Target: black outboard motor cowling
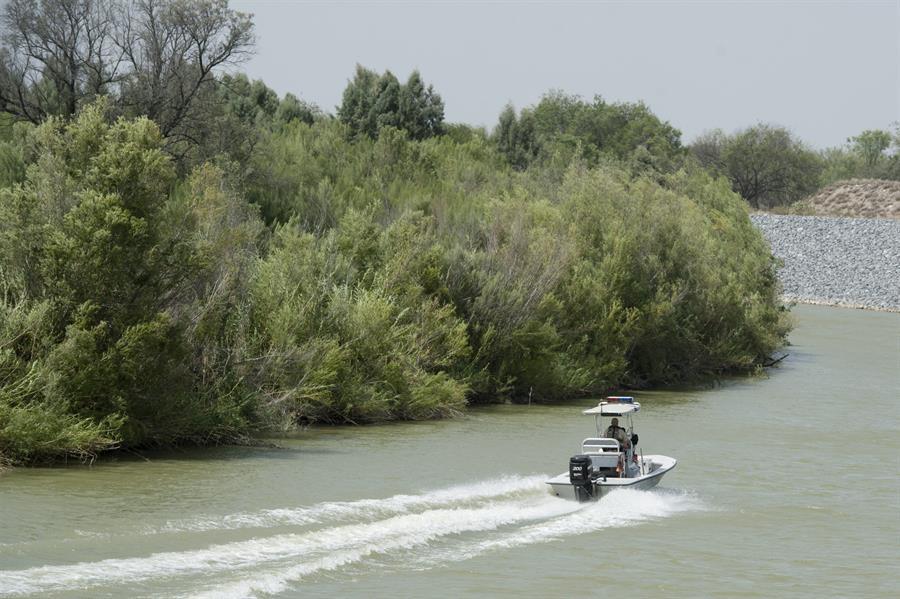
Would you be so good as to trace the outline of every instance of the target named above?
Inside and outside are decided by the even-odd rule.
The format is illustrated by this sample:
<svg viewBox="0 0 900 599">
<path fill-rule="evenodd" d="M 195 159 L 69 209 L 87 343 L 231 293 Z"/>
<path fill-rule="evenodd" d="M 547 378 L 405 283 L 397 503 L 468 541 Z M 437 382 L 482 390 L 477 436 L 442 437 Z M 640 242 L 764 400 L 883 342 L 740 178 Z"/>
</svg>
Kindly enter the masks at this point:
<svg viewBox="0 0 900 599">
<path fill-rule="evenodd" d="M 570 482 L 574 484 L 582 483 L 590 481 L 590 477 L 593 472 L 592 463 L 590 457 L 586 455 L 576 455 L 570 458 L 569 473 Z"/>
<path fill-rule="evenodd" d="M 593 472 L 592 462 L 589 456 L 585 455 L 576 455 L 570 458 L 569 469 L 569 478 L 574 487 L 576 496 L 579 501 L 585 501 L 590 500 L 593 496 L 593 483 L 591 479 Z"/>
</svg>

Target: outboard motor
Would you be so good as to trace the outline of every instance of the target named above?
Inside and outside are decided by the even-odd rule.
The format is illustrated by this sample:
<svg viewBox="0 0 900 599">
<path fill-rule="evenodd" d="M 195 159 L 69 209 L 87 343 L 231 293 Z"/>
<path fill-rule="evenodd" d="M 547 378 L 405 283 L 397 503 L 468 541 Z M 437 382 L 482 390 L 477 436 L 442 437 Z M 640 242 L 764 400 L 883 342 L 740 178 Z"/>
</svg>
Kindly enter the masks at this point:
<svg viewBox="0 0 900 599">
<path fill-rule="evenodd" d="M 570 458 L 569 469 L 569 479 L 574 487 L 576 497 L 579 502 L 587 501 L 593 498 L 593 483 L 591 479 L 593 472 L 592 462 L 589 456 L 585 455 L 576 455 Z"/>
</svg>

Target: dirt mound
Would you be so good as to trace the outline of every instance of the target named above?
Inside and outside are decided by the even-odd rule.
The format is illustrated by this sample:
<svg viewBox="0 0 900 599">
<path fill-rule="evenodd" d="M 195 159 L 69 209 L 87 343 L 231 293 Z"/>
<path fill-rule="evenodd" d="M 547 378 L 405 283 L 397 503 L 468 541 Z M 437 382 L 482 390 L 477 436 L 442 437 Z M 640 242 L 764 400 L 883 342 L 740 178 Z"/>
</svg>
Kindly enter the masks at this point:
<svg viewBox="0 0 900 599">
<path fill-rule="evenodd" d="M 802 202 L 813 214 L 822 216 L 875 217 L 900 219 L 900 181 L 873 179 L 852 179 L 834 183 L 824 188 L 814 195 Z"/>
</svg>

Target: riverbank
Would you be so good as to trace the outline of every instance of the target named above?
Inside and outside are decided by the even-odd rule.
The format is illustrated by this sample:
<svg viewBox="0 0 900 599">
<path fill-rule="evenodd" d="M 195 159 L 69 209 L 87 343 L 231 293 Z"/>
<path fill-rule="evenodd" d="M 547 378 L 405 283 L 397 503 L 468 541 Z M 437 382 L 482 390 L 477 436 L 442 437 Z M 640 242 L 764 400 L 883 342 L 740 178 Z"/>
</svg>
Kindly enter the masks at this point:
<svg viewBox="0 0 900 599">
<path fill-rule="evenodd" d="M 779 271 L 784 301 L 811 304 L 819 304 L 897 312 L 900 308 L 900 221 L 890 219 L 755 214 L 750 217 L 767 239 L 775 256 L 784 263 Z"/>
</svg>

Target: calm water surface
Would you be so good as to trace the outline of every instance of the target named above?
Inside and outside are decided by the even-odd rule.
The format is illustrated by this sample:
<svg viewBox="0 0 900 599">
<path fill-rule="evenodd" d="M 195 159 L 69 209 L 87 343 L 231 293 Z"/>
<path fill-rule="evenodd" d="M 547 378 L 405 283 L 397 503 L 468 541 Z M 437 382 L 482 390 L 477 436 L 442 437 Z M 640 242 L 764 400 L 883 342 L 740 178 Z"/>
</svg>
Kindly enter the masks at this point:
<svg viewBox="0 0 900 599">
<path fill-rule="evenodd" d="M 533 597 L 618 594 L 629 597 L 900 597 L 900 315 L 819 307 L 797 307 L 790 357 L 766 376 L 739 380 L 701 391 L 643 393 L 637 427 L 644 452 L 676 456 L 680 462 L 655 491 L 613 493 L 596 504 L 579 505 L 548 496 L 543 479 L 564 470 L 583 437 L 591 435 L 592 421 L 578 413 L 592 402 L 558 406 L 506 406 L 474 411 L 462 420 L 354 428 L 315 429 L 280 442 L 284 449 L 229 448 L 148 455 L 149 461 L 122 458 L 89 467 L 18 470 L 0 476 L 0 595 L 53 597 L 234 596 L 330 597 L 504 595 Z"/>
</svg>

